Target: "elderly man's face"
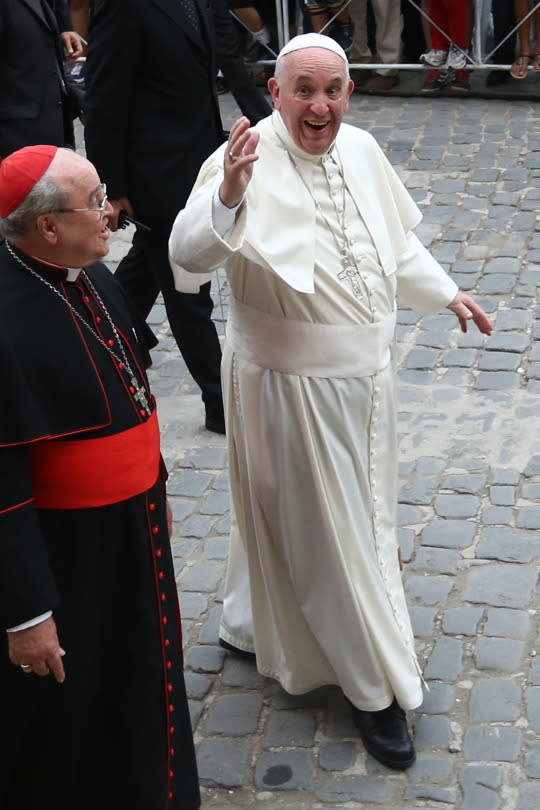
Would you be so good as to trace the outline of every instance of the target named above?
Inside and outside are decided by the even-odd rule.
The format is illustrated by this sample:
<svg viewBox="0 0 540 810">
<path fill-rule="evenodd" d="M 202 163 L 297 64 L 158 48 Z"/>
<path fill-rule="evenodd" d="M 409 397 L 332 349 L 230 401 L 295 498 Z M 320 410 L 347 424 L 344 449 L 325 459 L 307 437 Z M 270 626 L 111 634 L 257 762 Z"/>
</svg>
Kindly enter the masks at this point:
<svg viewBox="0 0 540 810">
<path fill-rule="evenodd" d="M 284 58 L 280 79 L 272 78 L 268 83 L 275 109 L 279 110 L 290 134 L 296 144 L 309 154 L 318 155 L 325 153 L 337 135 L 344 113 L 349 109 L 349 98 L 354 86 L 347 76 L 346 66 L 340 56 L 326 49 L 317 47 L 293 51 Z"/>
<path fill-rule="evenodd" d="M 97 172 L 91 163 L 75 153 L 64 154 L 58 153 L 59 159 L 55 158 L 50 170 L 61 187 L 67 190 L 69 195 L 66 209 L 86 209 L 84 210 L 67 210 L 55 215 L 58 232 L 58 245 L 67 266 L 76 267 L 85 267 L 106 255 L 108 251 L 108 239 L 110 235 L 107 215 L 112 209 L 108 202 L 106 206 L 105 216 L 101 218 L 99 206 L 103 199 L 103 190 Z"/>
</svg>

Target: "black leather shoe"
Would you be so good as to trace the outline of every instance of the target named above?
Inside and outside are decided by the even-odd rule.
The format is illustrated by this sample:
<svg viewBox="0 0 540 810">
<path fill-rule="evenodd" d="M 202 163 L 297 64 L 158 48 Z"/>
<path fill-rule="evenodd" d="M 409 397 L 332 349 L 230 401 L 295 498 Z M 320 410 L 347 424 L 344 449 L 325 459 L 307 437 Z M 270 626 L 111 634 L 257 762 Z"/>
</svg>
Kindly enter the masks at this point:
<svg viewBox="0 0 540 810">
<path fill-rule="evenodd" d="M 505 83 L 510 79 L 510 74 L 508 71 L 494 70 L 488 73 L 486 79 L 486 86 L 493 87 L 500 86 Z"/>
<path fill-rule="evenodd" d="M 390 707 L 380 711 L 373 712 L 360 710 L 353 706 L 353 718 L 366 750 L 376 759 L 387 767 L 403 771 L 414 763 L 416 757 L 414 747 L 408 730 L 405 713 L 394 699 Z"/>
<path fill-rule="evenodd" d="M 225 422 L 223 410 L 207 408 L 206 411 L 205 426 L 207 430 L 217 433 L 222 435 L 226 433 Z"/>
<path fill-rule="evenodd" d="M 243 650 L 231 644 L 225 640 L 219 637 L 219 645 L 226 650 L 240 656 L 254 658 L 256 654 L 249 651 Z"/>
</svg>

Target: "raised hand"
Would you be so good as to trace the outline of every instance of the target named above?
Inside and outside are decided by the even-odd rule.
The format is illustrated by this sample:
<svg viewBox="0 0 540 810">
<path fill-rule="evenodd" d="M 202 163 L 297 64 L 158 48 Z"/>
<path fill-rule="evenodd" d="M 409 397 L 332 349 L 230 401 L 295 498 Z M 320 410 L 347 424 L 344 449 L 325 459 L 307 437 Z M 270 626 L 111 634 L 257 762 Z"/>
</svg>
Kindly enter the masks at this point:
<svg viewBox="0 0 540 810">
<path fill-rule="evenodd" d="M 224 156 L 224 179 L 219 190 L 219 196 L 223 204 L 228 208 L 232 208 L 240 202 L 250 182 L 253 172 L 253 164 L 259 158 L 255 151 L 259 140 L 259 133 L 251 129 L 249 120 L 244 116 L 236 121 L 231 129 Z"/>
</svg>

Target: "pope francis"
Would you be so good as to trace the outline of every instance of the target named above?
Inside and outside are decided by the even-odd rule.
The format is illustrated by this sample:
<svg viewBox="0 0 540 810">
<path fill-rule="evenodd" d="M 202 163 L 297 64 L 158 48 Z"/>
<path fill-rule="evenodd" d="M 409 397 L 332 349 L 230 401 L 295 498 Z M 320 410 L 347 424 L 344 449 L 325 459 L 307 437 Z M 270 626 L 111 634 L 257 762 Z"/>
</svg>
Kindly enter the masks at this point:
<svg viewBox="0 0 540 810">
<path fill-rule="evenodd" d="M 402 770 L 416 759 L 404 712 L 422 702 L 422 680 L 401 581 L 396 541 L 397 464 L 395 414 L 395 374 L 391 356 L 398 296 L 423 316 L 449 306 L 465 331 L 469 318 L 487 335 L 492 327 L 483 310 L 461 291 L 411 232 L 422 216 L 373 138 L 366 131 L 341 123 L 353 88 L 344 51 L 329 37 L 308 33 L 294 38 L 281 50 L 270 86 L 275 112 L 252 129 L 244 117 L 233 124 L 228 141 L 204 163 L 185 209 L 178 214 L 170 239 L 170 257 L 178 289 L 189 293 L 209 278 L 203 271 L 225 266 L 232 290 L 222 371 L 225 392 L 233 515 L 231 543 L 220 642 L 229 649 L 255 654 L 260 673 L 278 680 L 286 691 L 296 694 L 337 683 L 351 704 L 356 725 L 367 750 L 385 765 Z"/>
</svg>

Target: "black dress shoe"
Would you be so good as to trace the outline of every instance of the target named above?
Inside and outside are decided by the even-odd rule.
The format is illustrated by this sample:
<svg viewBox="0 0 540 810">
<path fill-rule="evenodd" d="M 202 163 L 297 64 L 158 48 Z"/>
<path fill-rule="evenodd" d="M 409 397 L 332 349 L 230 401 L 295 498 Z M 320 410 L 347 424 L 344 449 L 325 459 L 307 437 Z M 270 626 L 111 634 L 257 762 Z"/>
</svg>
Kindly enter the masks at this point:
<svg viewBox="0 0 540 810">
<path fill-rule="evenodd" d="M 206 411 L 205 426 L 207 430 L 220 434 L 226 434 L 224 413 L 222 408 L 220 409 L 207 408 Z"/>
<path fill-rule="evenodd" d="M 492 70 L 487 74 L 486 81 L 486 86 L 493 87 L 500 86 L 505 83 L 510 79 L 510 74 L 508 71 L 496 70 Z"/>
<path fill-rule="evenodd" d="M 353 706 L 353 718 L 366 750 L 376 759 L 387 767 L 403 771 L 414 763 L 416 757 L 414 747 L 408 730 L 405 713 L 394 699 L 393 703 L 386 709 L 373 712 L 361 710 Z"/>
<path fill-rule="evenodd" d="M 240 656 L 255 658 L 255 653 L 249 651 L 243 650 L 231 644 L 225 640 L 219 637 L 219 645 L 226 650 Z"/>
</svg>

